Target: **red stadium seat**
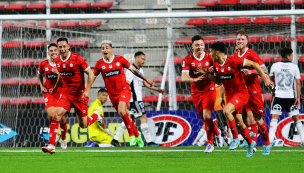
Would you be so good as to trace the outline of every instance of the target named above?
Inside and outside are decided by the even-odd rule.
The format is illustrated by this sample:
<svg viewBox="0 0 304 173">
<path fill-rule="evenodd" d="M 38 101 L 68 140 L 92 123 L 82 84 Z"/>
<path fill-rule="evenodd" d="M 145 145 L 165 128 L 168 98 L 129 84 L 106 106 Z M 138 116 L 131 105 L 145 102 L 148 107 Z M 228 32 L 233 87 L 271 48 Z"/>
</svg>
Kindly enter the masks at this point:
<svg viewBox="0 0 304 173">
<path fill-rule="evenodd" d="M 303 0 L 294 0 L 294 3 L 297 4 L 303 4 Z M 284 0 L 285 4 L 291 4 L 291 0 Z"/>
<path fill-rule="evenodd" d="M 263 40 L 262 36 L 251 36 L 253 37 L 249 37 L 248 40 L 249 43 L 257 43 L 263 41 Z"/>
<path fill-rule="evenodd" d="M 20 25 L 15 25 L 16 28 L 18 28 L 22 26 L 23 27 L 33 27 L 37 25 L 37 22 L 35 21 L 28 20 L 30 21 L 22 21 Z"/>
<path fill-rule="evenodd" d="M 300 62 L 304 62 L 304 55 L 300 56 L 302 57 L 299 57 L 298 61 Z"/>
<path fill-rule="evenodd" d="M 263 94 L 263 100 L 266 101 L 272 101 L 273 99 L 273 98 L 272 94 L 268 93 L 264 93 L 266 94 Z"/>
<path fill-rule="evenodd" d="M 25 85 L 39 85 L 39 82 L 37 77 L 29 79 L 28 79 L 24 81 L 22 81 L 22 84 Z"/>
<path fill-rule="evenodd" d="M 304 42 L 304 35 L 296 35 L 296 38 L 297 42 Z M 287 41 L 287 42 L 291 42 L 291 38 L 290 37 Z"/>
<path fill-rule="evenodd" d="M 286 40 L 284 36 L 283 36 L 277 35 L 279 36 L 268 36 L 265 40 L 264 38 L 264 42 L 271 43 L 271 42 L 276 43 L 278 43 Z"/>
<path fill-rule="evenodd" d="M 10 98 L 1 97 L 1 105 L 3 105 L 9 103 L 10 103 Z"/>
<path fill-rule="evenodd" d="M 281 62 L 282 58 L 280 57 L 278 57 L 278 59 L 277 57 L 275 61 L 277 62 Z"/>
<path fill-rule="evenodd" d="M 96 27 L 102 25 L 102 22 L 99 20 L 88 20 L 83 22 L 82 21 L 81 26 L 86 27 Z"/>
<path fill-rule="evenodd" d="M 76 20 L 68 20 L 64 21 L 58 24 L 58 27 L 74 27 L 79 26 L 80 22 Z"/>
<path fill-rule="evenodd" d="M 4 49 L 5 48 L 14 48 L 21 47 L 25 44 L 24 43 L 23 41 L 9 41 L 7 42 L 2 45 Z"/>
<path fill-rule="evenodd" d="M 178 38 L 180 39 L 176 41 L 175 44 L 191 44 L 192 42 L 192 38 L 190 37 L 181 37 L 183 38 Z"/>
<path fill-rule="evenodd" d="M 50 7 L 51 8 L 66 8 L 70 6 L 71 5 L 67 2 L 55 2 L 51 4 Z"/>
<path fill-rule="evenodd" d="M 13 61 L 11 60 L 2 59 L 1 62 L 1 66 L 5 67 L 8 66 L 12 65 Z"/>
<path fill-rule="evenodd" d="M 284 3 L 283 2 L 283 0 L 264 0 L 263 4 L 266 5 L 276 5 Z"/>
<path fill-rule="evenodd" d="M 14 85 L 18 84 L 22 82 L 22 79 L 20 78 L 9 78 L 11 79 L 6 79 L 1 81 L 1 85 Z"/>
<path fill-rule="evenodd" d="M 246 24 L 251 22 L 251 18 L 249 17 L 237 17 L 231 20 L 230 21 L 231 24 Z"/>
<path fill-rule="evenodd" d="M 254 25 L 255 24 L 264 23 L 270 23 L 274 21 L 274 17 L 257 17 L 257 18 L 253 20 Z"/>
<path fill-rule="evenodd" d="M 57 21 L 50 21 L 50 27 L 54 28 L 55 27 L 59 24 L 58 23 Z M 46 21 L 43 21 L 39 23 L 38 26 L 42 27 L 46 27 Z"/>
<path fill-rule="evenodd" d="M 225 43 L 236 43 L 236 36 L 226 36 L 222 38 L 220 42 Z"/>
<path fill-rule="evenodd" d="M 229 22 L 229 18 L 211 18 L 213 19 L 209 20 L 209 23 L 210 25 L 215 24 L 225 24 Z"/>
<path fill-rule="evenodd" d="M 261 3 L 261 0 L 244 0 L 239 3 L 242 5 L 257 5 Z"/>
<path fill-rule="evenodd" d="M 86 8 L 92 5 L 91 4 L 90 2 L 84 2 L 78 1 L 70 5 L 71 8 Z"/>
<path fill-rule="evenodd" d="M 102 1 L 98 1 L 100 2 L 93 3 L 92 7 L 100 7 L 107 8 L 113 6 L 113 2 Z"/>
<path fill-rule="evenodd" d="M 283 17 L 278 17 L 277 20 L 276 18 L 274 22 L 277 23 L 291 23 L 291 17 L 287 16 L 281 16 Z"/>
<path fill-rule="evenodd" d="M 23 60 L 19 60 L 13 63 L 13 66 L 24 66 L 22 67 L 28 66 L 35 65 L 36 61 L 35 60 L 27 59 L 21 59 Z"/>
<path fill-rule="evenodd" d="M 143 97 L 142 101 L 143 99 L 143 102 L 157 102 L 158 101 L 158 97 L 160 96 L 157 95 L 151 95 Z"/>
<path fill-rule="evenodd" d="M 186 100 L 186 97 L 183 95 L 177 95 L 176 98 L 178 102 Z M 169 101 L 169 97 L 167 97 L 163 98 L 164 103 L 165 102 L 168 102 Z"/>
<path fill-rule="evenodd" d="M 193 18 L 186 22 L 187 25 L 200 25 L 207 24 L 208 23 L 207 19 L 203 18 Z"/>
<path fill-rule="evenodd" d="M 31 3 L 30 6 L 29 4 L 27 8 L 32 9 L 45 9 L 46 7 L 46 3 L 44 2 L 38 2 L 34 3 Z"/>
<path fill-rule="evenodd" d="M 219 3 L 221 5 L 235 5 L 240 3 L 240 0 L 220 0 Z"/>
<path fill-rule="evenodd" d="M 32 98 L 26 97 L 21 97 L 10 101 L 10 104 L 13 105 L 24 105 L 32 103 Z"/>
<path fill-rule="evenodd" d="M 202 0 L 202 1 L 197 3 L 198 6 L 216 6 L 214 5 L 218 4 L 218 0 Z"/>
<path fill-rule="evenodd" d="M 4 9 L 5 7 L 5 5 L 4 4 L 0 4 L 0 9 Z"/>
<path fill-rule="evenodd" d="M 7 11 L 8 10 L 21 10 L 25 8 L 27 8 L 27 4 L 23 3 L 13 3 L 6 6 Z"/>
<path fill-rule="evenodd" d="M 31 103 L 36 104 L 45 104 L 45 100 L 44 97 L 41 97 L 36 99 Z"/>
<path fill-rule="evenodd" d="M 162 76 L 157 76 L 159 77 L 155 77 L 153 80 L 153 82 L 159 83 L 162 82 Z M 181 77 L 179 76 L 177 76 L 175 80 L 177 81 L 175 82 L 182 82 Z M 166 82 L 168 82 L 168 75 L 166 78 Z"/>
<path fill-rule="evenodd" d="M 6 21 L 8 22 L 3 22 L 2 25 L 3 28 L 9 28 L 14 26 L 16 24 L 13 22 Z"/>
<path fill-rule="evenodd" d="M 215 43 L 218 39 L 218 37 L 215 37 L 211 36 L 209 37 L 203 37 L 205 45 L 206 44 L 211 44 Z"/>
<path fill-rule="evenodd" d="M 304 74 L 300 74 L 301 79 L 299 80 L 304 81 Z"/>
<path fill-rule="evenodd" d="M 46 45 L 46 41 L 44 40 L 33 40 L 29 42 L 24 45 L 26 47 L 41 47 L 45 45 Z"/>
<path fill-rule="evenodd" d="M 188 98 L 187 96 L 186 101 L 192 102 L 190 101 L 193 101 L 193 97 L 191 96 L 189 97 Z"/>
<path fill-rule="evenodd" d="M 271 62 L 275 61 L 275 56 L 273 55 L 263 55 L 259 56 L 262 61 L 265 62 Z"/>
<path fill-rule="evenodd" d="M 90 40 L 86 39 L 76 39 L 74 40 L 70 42 L 69 41 L 69 45 L 73 47 L 74 46 L 86 46 L 90 44 Z"/>
<path fill-rule="evenodd" d="M 297 22 L 302 23 L 304 23 L 304 16 L 303 16 L 299 18 L 298 17 Z"/>
<path fill-rule="evenodd" d="M 182 64 L 182 62 L 184 59 L 184 57 L 175 57 L 174 60 L 174 64 Z"/>
</svg>

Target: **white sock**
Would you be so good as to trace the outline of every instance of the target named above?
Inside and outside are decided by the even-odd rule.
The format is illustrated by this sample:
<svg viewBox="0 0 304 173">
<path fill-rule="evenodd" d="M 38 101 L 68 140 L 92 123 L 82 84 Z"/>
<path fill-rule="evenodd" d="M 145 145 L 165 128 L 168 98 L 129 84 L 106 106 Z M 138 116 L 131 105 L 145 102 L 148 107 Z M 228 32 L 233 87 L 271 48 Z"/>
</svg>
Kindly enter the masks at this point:
<svg viewBox="0 0 304 173">
<path fill-rule="evenodd" d="M 140 125 L 141 129 L 141 131 L 147 143 L 152 142 L 151 136 L 149 131 L 148 124 L 149 123 L 145 123 Z"/>
<path fill-rule="evenodd" d="M 99 145 L 99 147 L 115 147 L 110 144 L 102 143 L 97 145 Z"/>
<path fill-rule="evenodd" d="M 200 146 L 204 145 L 207 141 L 207 134 L 205 133 L 198 142 L 197 145 Z"/>
<path fill-rule="evenodd" d="M 299 119 L 296 123 L 296 127 L 301 140 L 301 144 L 302 143 L 304 142 L 304 133 L 302 124 L 300 120 Z"/>
<path fill-rule="evenodd" d="M 278 121 L 279 120 L 273 119 L 272 119 L 270 124 L 269 133 L 269 138 L 270 144 L 272 144 L 274 140 L 275 136 L 275 133 L 277 129 Z"/>
<path fill-rule="evenodd" d="M 118 141 L 122 135 L 123 135 L 125 130 L 126 130 L 126 126 L 125 126 L 124 122 L 122 122 L 119 127 L 114 137 L 114 139 Z"/>
<path fill-rule="evenodd" d="M 230 128 L 228 128 L 229 138 L 232 143 L 233 140 L 233 136 L 231 131 Z"/>
<path fill-rule="evenodd" d="M 198 143 L 198 142 L 206 132 L 204 129 L 200 129 L 200 131 L 199 131 L 197 136 L 192 144 L 193 146 Z"/>
</svg>

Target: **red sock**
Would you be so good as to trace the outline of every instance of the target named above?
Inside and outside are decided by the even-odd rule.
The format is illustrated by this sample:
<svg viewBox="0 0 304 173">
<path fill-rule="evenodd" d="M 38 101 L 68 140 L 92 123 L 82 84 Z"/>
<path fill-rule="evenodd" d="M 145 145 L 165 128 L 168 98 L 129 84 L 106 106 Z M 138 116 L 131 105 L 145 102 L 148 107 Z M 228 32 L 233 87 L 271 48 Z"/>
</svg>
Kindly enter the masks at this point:
<svg viewBox="0 0 304 173">
<path fill-rule="evenodd" d="M 258 128 L 257 124 L 252 124 L 251 126 L 250 124 L 251 130 L 252 131 L 255 133 L 255 136 L 252 137 L 252 141 L 253 139 L 256 143 L 257 142 Z"/>
<path fill-rule="evenodd" d="M 55 146 L 55 144 L 57 136 L 58 129 L 59 123 L 59 121 L 52 120 L 51 124 L 50 125 L 49 141 L 49 144 L 51 144 Z"/>
<path fill-rule="evenodd" d="M 264 140 L 264 144 L 265 146 L 270 145 L 269 136 L 269 135 L 266 123 L 265 122 L 264 120 L 262 124 L 259 128 L 261 133 Z"/>
<path fill-rule="evenodd" d="M 213 129 L 216 136 L 217 135 L 218 136 L 220 134 L 218 129 L 216 125 L 215 126 L 215 121 L 213 121 L 214 127 Z"/>
<path fill-rule="evenodd" d="M 214 127 L 213 127 L 214 125 L 212 119 L 212 118 L 208 119 L 205 119 L 205 128 L 207 135 L 207 144 L 209 144 L 213 145 L 213 135 Z"/>
<path fill-rule="evenodd" d="M 226 121 L 228 122 L 228 126 L 230 129 L 233 136 L 233 139 L 237 139 L 238 137 L 237 129 L 236 126 L 235 119 L 231 120 L 233 121 Z"/>
<path fill-rule="evenodd" d="M 91 116 L 87 116 L 87 123 L 89 127 L 91 124 L 92 124 L 97 120 L 98 116 L 97 114 L 93 113 Z"/>
<path fill-rule="evenodd" d="M 123 120 L 129 133 L 129 136 L 134 136 L 134 134 L 136 138 L 137 136 L 138 138 L 139 134 L 136 127 L 135 128 L 134 122 L 128 113 L 127 113 L 123 116 Z"/>
<path fill-rule="evenodd" d="M 243 137 L 248 143 L 250 145 L 252 142 L 252 137 L 250 137 L 250 131 L 247 127 L 240 132 Z"/>
<path fill-rule="evenodd" d="M 66 122 L 62 124 L 60 122 L 61 134 L 61 139 L 64 140 L 66 139 L 67 127 Z"/>
</svg>

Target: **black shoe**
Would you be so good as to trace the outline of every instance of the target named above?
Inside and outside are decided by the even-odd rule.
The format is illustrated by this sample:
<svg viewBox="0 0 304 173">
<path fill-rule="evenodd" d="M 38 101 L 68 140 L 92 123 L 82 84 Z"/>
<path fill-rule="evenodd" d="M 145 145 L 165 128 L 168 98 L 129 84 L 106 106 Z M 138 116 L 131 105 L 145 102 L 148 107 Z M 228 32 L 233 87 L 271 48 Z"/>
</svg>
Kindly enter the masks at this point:
<svg viewBox="0 0 304 173">
<path fill-rule="evenodd" d="M 150 147 L 160 147 L 162 145 L 158 144 L 154 143 L 156 142 L 149 142 L 148 145 Z"/>
<path fill-rule="evenodd" d="M 111 142 L 111 146 L 112 145 L 116 147 L 120 147 L 120 143 L 116 140 L 114 138 Z"/>
</svg>

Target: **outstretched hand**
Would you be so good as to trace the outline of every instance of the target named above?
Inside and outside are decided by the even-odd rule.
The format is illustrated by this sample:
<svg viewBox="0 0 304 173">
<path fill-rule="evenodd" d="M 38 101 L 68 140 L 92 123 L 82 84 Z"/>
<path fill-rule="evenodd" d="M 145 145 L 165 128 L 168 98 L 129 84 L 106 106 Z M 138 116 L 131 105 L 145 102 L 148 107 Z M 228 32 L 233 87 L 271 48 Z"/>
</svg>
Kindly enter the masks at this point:
<svg viewBox="0 0 304 173">
<path fill-rule="evenodd" d="M 208 72 L 207 68 L 202 66 L 198 66 L 197 71 L 201 73 L 202 74 L 206 74 Z"/>
</svg>

